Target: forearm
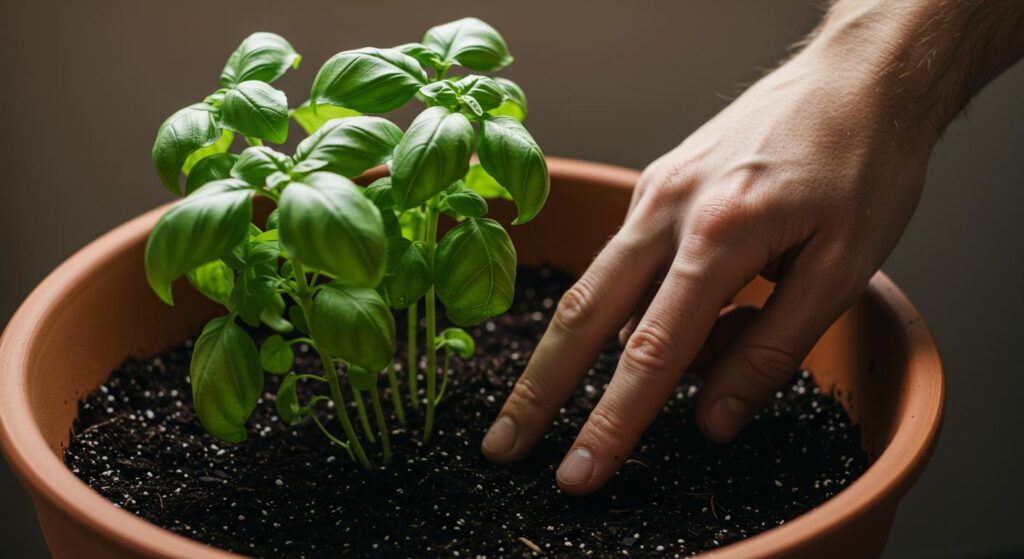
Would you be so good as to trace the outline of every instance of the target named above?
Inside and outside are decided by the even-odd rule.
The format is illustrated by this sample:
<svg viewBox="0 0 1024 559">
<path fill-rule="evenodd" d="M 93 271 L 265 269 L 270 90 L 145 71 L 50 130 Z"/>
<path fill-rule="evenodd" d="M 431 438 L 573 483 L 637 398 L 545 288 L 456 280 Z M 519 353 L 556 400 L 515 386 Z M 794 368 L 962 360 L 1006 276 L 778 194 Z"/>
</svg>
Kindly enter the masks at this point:
<svg viewBox="0 0 1024 559">
<path fill-rule="evenodd" d="M 830 9 L 825 19 L 798 57 L 813 59 L 841 77 L 852 73 L 871 85 L 864 93 L 877 97 L 878 105 L 892 125 L 923 136 L 923 140 L 934 141 L 949 122 L 982 87 L 1024 55 L 1024 2 L 1015 0 L 839 0 Z"/>
</svg>

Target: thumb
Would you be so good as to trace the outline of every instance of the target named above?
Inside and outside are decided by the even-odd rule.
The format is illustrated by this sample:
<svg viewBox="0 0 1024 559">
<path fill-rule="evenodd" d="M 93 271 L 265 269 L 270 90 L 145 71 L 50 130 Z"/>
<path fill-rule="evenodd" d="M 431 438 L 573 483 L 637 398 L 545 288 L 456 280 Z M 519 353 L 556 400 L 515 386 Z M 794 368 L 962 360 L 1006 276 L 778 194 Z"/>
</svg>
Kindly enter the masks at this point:
<svg viewBox="0 0 1024 559">
<path fill-rule="evenodd" d="M 703 386 L 697 405 L 697 420 L 706 437 L 717 442 L 727 442 L 735 438 L 770 397 L 787 383 L 798 370 L 804 358 L 824 332 L 852 303 L 864 286 L 849 279 L 851 275 L 844 273 L 846 266 L 824 266 L 825 259 L 814 262 L 811 254 L 805 250 L 800 255 L 760 312 L 717 361 Z"/>
</svg>

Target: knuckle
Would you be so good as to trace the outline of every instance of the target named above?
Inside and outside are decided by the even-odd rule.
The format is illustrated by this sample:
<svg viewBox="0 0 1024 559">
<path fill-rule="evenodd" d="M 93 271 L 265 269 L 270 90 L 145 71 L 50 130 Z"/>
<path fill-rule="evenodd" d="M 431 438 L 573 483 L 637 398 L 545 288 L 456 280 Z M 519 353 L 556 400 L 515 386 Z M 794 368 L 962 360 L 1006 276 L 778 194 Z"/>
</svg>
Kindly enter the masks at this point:
<svg viewBox="0 0 1024 559">
<path fill-rule="evenodd" d="M 543 405 L 543 391 L 536 381 L 531 376 L 523 375 L 519 379 L 514 386 L 510 399 L 515 406 L 529 408 L 541 408 Z"/>
<path fill-rule="evenodd" d="M 692 162 L 688 160 L 682 160 L 660 165 L 654 170 L 650 172 L 644 181 L 644 194 L 650 204 L 656 206 L 667 203 L 677 202 L 691 194 L 694 190 L 697 183 L 696 177 L 697 173 Z"/>
<path fill-rule="evenodd" d="M 788 381 L 791 376 L 797 372 L 801 361 L 791 352 L 772 346 L 748 346 L 739 353 L 746 363 L 749 373 L 747 380 L 755 385 L 760 391 L 771 391 Z"/>
<path fill-rule="evenodd" d="M 670 367 L 671 357 L 671 346 L 669 334 L 663 327 L 649 320 L 645 320 L 633 332 L 628 340 L 624 351 L 623 358 L 630 367 L 630 369 L 642 374 L 651 374 L 664 372 Z"/>
<path fill-rule="evenodd" d="M 583 325 L 593 316 L 593 291 L 586 279 L 581 279 L 574 284 L 561 298 L 556 309 L 553 319 L 562 328 L 570 331 L 579 329 Z"/>
<path fill-rule="evenodd" d="M 742 228 L 746 226 L 751 216 L 747 205 L 739 196 L 715 195 L 702 202 L 693 209 L 695 213 L 691 220 L 690 232 L 703 241 L 713 244 L 720 244 L 735 236 Z"/>
<path fill-rule="evenodd" d="M 629 433 L 624 415 L 605 406 L 599 406 L 592 411 L 587 421 L 584 431 L 586 437 L 597 446 L 605 446 L 612 445 L 627 438 Z"/>
</svg>

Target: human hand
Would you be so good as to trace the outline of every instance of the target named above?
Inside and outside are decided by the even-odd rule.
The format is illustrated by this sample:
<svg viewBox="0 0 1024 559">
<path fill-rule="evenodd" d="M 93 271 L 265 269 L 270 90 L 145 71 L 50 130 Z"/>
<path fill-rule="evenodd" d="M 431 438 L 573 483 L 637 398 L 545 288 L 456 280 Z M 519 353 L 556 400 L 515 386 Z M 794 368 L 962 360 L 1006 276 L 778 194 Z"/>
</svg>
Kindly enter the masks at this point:
<svg viewBox="0 0 1024 559">
<path fill-rule="evenodd" d="M 543 435 L 609 338 L 618 330 L 625 347 L 615 375 L 557 471 L 558 485 L 569 494 L 587 494 L 601 487 L 629 457 L 646 427 L 651 423 L 702 346 L 725 305 L 758 273 L 779 284 L 768 302 L 718 358 L 702 387 L 697 406 L 698 422 L 706 437 L 722 443 L 733 439 L 771 395 L 786 383 L 826 328 L 855 301 L 894 246 L 917 205 L 935 130 L 902 130 L 891 103 L 867 71 L 836 71 L 835 60 L 812 51 L 797 57 L 756 84 L 676 148 L 650 165 L 638 181 L 625 222 L 577 283 L 564 295 L 542 340 L 481 446 L 486 457 L 499 464 L 521 459 Z"/>
</svg>

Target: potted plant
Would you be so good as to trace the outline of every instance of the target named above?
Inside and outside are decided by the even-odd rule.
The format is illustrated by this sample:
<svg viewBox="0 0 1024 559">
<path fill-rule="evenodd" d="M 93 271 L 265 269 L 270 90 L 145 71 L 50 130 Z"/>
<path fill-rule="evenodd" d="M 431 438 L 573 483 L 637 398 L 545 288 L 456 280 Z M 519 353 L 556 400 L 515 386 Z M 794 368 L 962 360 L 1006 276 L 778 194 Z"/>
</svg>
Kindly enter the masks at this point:
<svg viewBox="0 0 1024 559">
<path fill-rule="evenodd" d="M 163 458 L 184 465 L 185 489 L 202 500 L 199 483 L 212 483 L 228 496 L 251 491 L 245 480 L 271 472 L 309 471 L 302 515 L 286 527 L 263 507 L 263 519 L 222 509 L 223 533 L 248 532 L 270 540 L 269 527 L 301 529 L 327 518 L 341 528 L 300 553 L 445 554 L 462 550 L 519 555 L 557 551 L 674 553 L 689 549 L 681 537 L 668 549 L 621 532 L 635 525 L 613 519 L 614 490 L 594 501 L 552 501 L 541 482 L 531 494 L 572 519 L 590 518 L 608 539 L 569 540 L 583 533 L 530 524 L 550 519 L 538 504 L 514 527 L 482 517 L 491 507 L 510 507 L 507 487 L 546 471 L 539 462 L 514 472 L 487 465 L 474 456 L 480 433 L 467 429 L 507 387 L 545 314 L 570 277 L 543 265 L 579 274 L 625 211 L 635 172 L 600 165 L 545 158 L 521 122 L 526 115 L 526 94 L 509 80 L 481 74 L 503 69 L 512 59 L 501 35 L 481 20 L 468 18 L 430 28 L 421 43 L 340 52 L 322 65 L 307 101 L 293 109 L 271 83 L 302 59 L 285 39 L 269 33 L 254 33 L 230 56 L 216 91 L 171 116 L 159 129 L 152 158 L 162 183 L 183 200 L 140 217 L 86 247 L 43 282 L 13 318 L 0 343 L 0 440 L 11 466 L 31 491 L 50 550 L 58 557 L 215 557 L 229 554 L 183 536 L 194 512 L 159 526 L 143 520 L 165 506 L 164 496 L 143 490 L 113 507 L 108 500 L 126 481 L 94 449 L 115 453 L 125 444 L 135 450 L 115 460 L 141 476 L 165 479 L 175 472 L 143 471 L 135 460 L 142 442 L 168 436 Z M 820 390 L 805 375 L 792 389 L 828 408 L 825 421 L 854 419 L 853 446 L 867 449 L 875 461 L 858 479 L 833 480 L 843 491 L 790 522 L 719 550 L 721 556 L 858 556 L 881 552 L 897 502 L 917 476 L 934 444 L 942 411 L 943 383 L 935 345 L 911 304 L 879 273 L 865 298 L 831 329 L 806 362 Z M 690 507 L 719 531 L 728 515 L 711 493 L 657 486 L 651 495 Z M 434 519 L 429 542 L 400 541 L 403 530 L 375 533 L 381 522 L 408 523 L 425 515 Z M 415 98 L 427 106 L 405 131 L 382 116 Z M 275 458 L 246 462 L 253 432 L 269 433 Z M 309 134 L 290 155 L 265 145 L 285 142 L 291 117 Z M 451 497 L 474 518 L 448 521 L 436 502 Z M 737 301 L 761 303 L 770 287 L 754 282 Z M 515 298 L 517 265 L 524 269 L 525 294 Z M 290 490 L 289 475 L 279 473 L 269 486 Z M 459 533 L 472 530 L 501 530 L 497 539 Z M 335 465 L 332 447 L 352 459 L 350 466 Z M 436 471 L 476 460 L 474 464 L 437 478 Z M 125 418 L 149 424 L 145 440 Z M 640 455 L 634 478 L 650 481 Z M 566 416 L 585 415 L 586 396 Z M 236 460 L 237 474 L 211 467 Z M 408 512 L 389 511 L 377 502 L 398 503 Z M 886 375 L 863 374 L 870 362 Z M 481 482 L 456 489 L 452 484 L 475 478 Z M 176 411 L 189 398 L 195 413 Z M 506 354 L 477 351 L 477 342 Z M 312 510 L 320 502 L 334 515 Z"/>
<path fill-rule="evenodd" d="M 245 424 L 262 393 L 263 373 L 288 374 L 277 390 L 277 410 L 289 424 L 309 415 L 327 437 L 368 470 L 372 465 L 351 421 L 334 364 L 344 364 L 365 438 L 375 440 L 363 394 L 368 391 L 386 462 L 391 455 L 388 431 L 377 385 L 377 374 L 386 369 L 395 415 L 404 424 L 405 416 L 393 359 L 397 344 L 393 309 L 408 312 L 408 387 L 412 409 L 419 408 L 416 311 L 423 299 L 426 395 L 422 440 L 431 438 L 436 408 L 444 394 L 452 351 L 467 357 L 473 353 L 473 339 L 460 327 L 437 332 L 436 300 L 443 302 L 452 323 L 470 327 L 507 310 L 512 303 L 517 255 L 508 234 L 498 222 L 484 217 L 488 209 L 485 197 L 510 197 L 520 212 L 514 223 L 526 223 L 538 214 L 550 191 L 545 156 L 520 121 L 525 115 L 525 93 L 512 81 L 475 74 L 448 76 L 453 67 L 493 73 L 512 62 L 503 38 L 479 19 L 467 18 L 430 29 L 422 41 L 390 49 L 366 48 L 339 53 L 325 63 L 314 80 L 309 100 L 292 113 L 310 134 L 289 156 L 263 145 L 287 140 L 289 113 L 285 94 L 269 84 L 302 59 L 283 37 L 261 32 L 246 38 L 228 60 L 217 89 L 206 100 L 176 112 L 158 129 L 152 160 L 166 188 L 180 195 L 180 174 L 185 173 L 185 199 L 159 219 L 145 250 L 147 277 L 157 295 L 172 304 L 171 283 L 185 274 L 196 289 L 226 307 L 226 314 L 211 320 L 197 341 L 191 368 L 193 399 L 199 419 L 211 434 L 231 443 L 246 439 Z M 405 132 L 386 119 L 361 113 L 384 113 L 402 107 L 416 95 L 427 105 Z M 320 357 L 324 373 L 293 372 L 293 344 L 308 343 Z M 342 439 L 330 433 L 313 412 L 317 404 L 331 402 L 344 432 Z M 259 349 L 238 322 L 267 326 L 292 337 L 270 336 Z M 252 223 L 252 198 L 262 197 L 277 205 L 262 228 Z M 392 172 L 361 191 L 351 180 L 386 162 Z M 296 382 L 321 382 L 329 391 L 299 403 Z M 442 213 L 462 221 L 439 239 L 437 226 Z M 229 152 L 234 134 L 242 135 L 250 146 L 238 155 Z M 444 351 L 443 381 L 438 382 L 437 350 Z M 474 146 L 480 161 L 471 165 Z"/>
</svg>

